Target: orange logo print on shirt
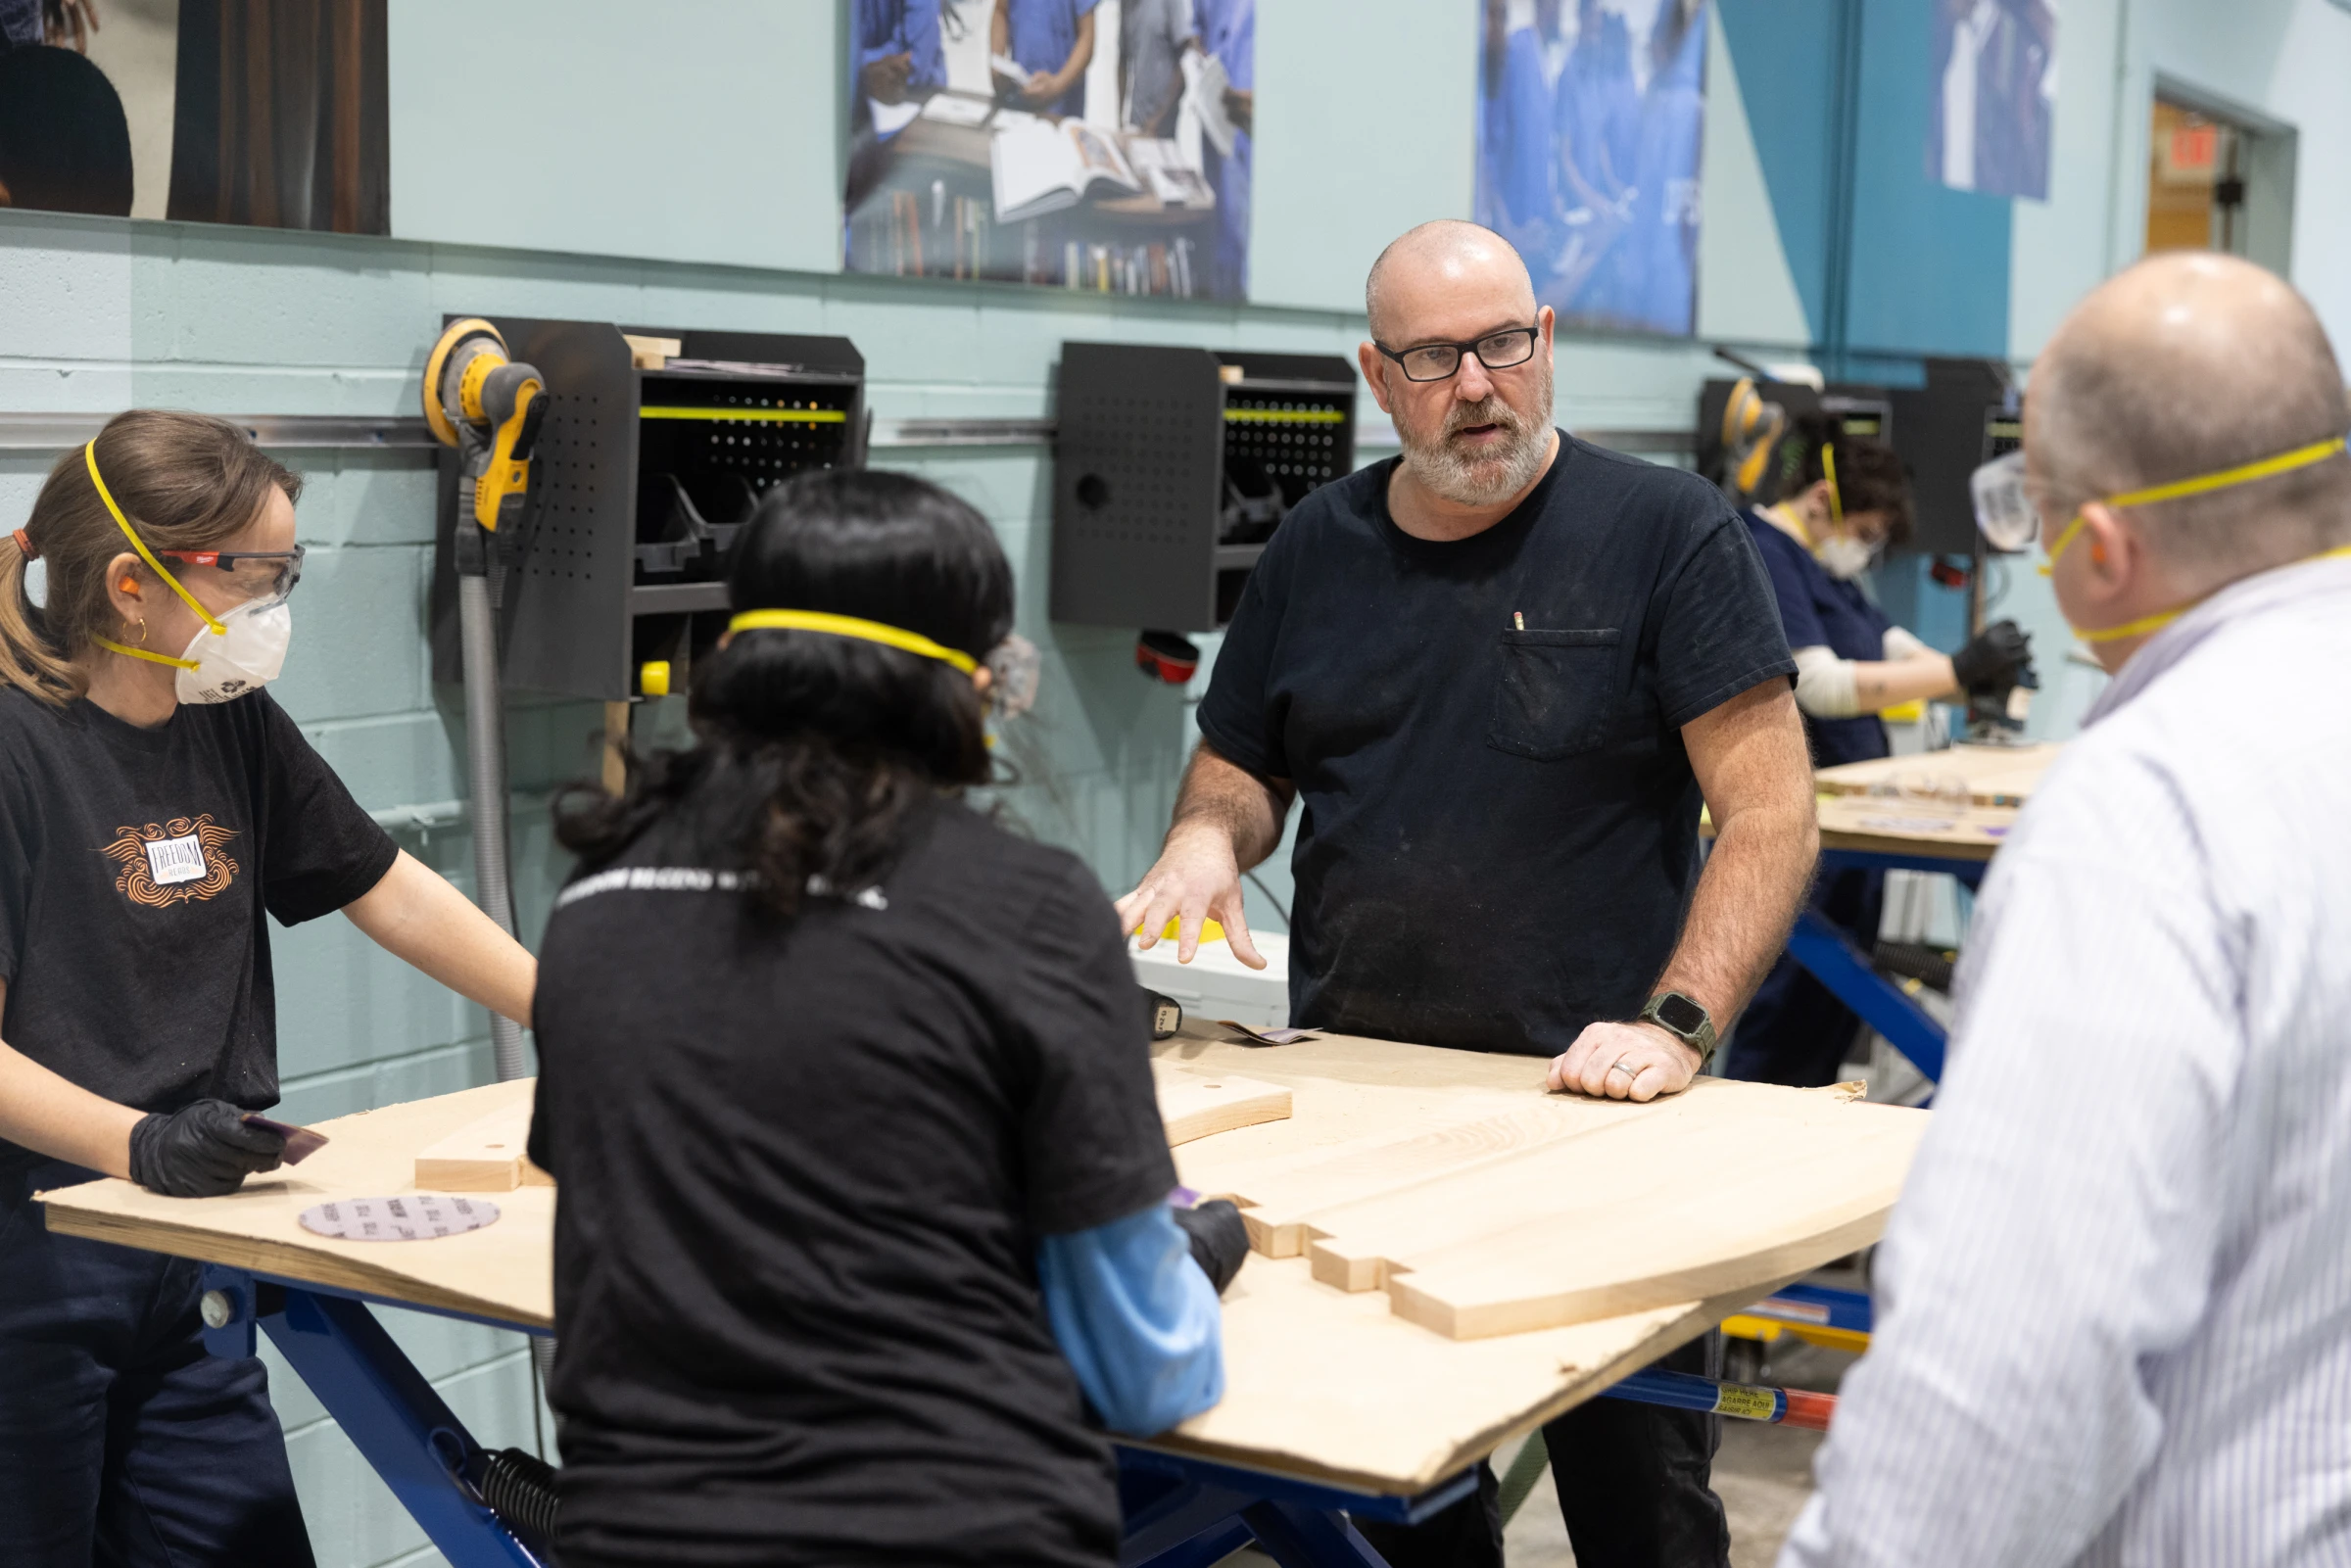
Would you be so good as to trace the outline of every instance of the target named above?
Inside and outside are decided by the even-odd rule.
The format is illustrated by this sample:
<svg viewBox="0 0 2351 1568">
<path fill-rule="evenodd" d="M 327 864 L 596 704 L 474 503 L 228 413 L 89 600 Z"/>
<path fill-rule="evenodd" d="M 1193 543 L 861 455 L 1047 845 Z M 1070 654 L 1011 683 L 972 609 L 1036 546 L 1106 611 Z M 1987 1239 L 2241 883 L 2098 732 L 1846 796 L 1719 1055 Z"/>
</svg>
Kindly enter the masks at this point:
<svg viewBox="0 0 2351 1568">
<path fill-rule="evenodd" d="M 124 826 L 102 852 L 123 866 L 115 885 L 133 904 L 159 909 L 185 902 L 210 900 L 231 885 L 240 867 L 223 850 L 238 832 L 216 824 L 210 813 L 138 828 Z"/>
</svg>

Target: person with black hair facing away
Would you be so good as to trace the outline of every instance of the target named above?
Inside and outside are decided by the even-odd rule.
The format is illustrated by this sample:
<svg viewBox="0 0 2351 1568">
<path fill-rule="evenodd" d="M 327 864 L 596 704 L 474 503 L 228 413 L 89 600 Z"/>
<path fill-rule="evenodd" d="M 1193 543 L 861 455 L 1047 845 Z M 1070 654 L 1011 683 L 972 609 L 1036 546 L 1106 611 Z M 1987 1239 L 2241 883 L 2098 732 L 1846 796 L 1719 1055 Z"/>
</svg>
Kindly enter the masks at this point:
<svg viewBox="0 0 2351 1568">
<path fill-rule="evenodd" d="M 58 460 L 24 524 L 0 543 L 0 1558 L 13 1568 L 307 1568 L 313 1561 L 262 1362 L 206 1353 L 197 1263 L 48 1232 L 31 1195 L 111 1174 L 177 1199 L 223 1195 L 279 1164 L 281 1134 L 244 1119 L 279 1099 L 268 915 L 289 926 L 340 910 L 379 944 L 456 991 L 528 1024 L 535 971 L 530 955 L 446 881 L 393 845 L 263 688 L 278 674 L 291 631 L 287 601 L 302 569 L 294 508 L 301 482 L 226 422 L 191 413 L 132 410 Z M 44 604 L 32 605 L 25 576 L 35 558 L 47 569 Z"/>
<path fill-rule="evenodd" d="M 1111 1565 L 1120 1512 L 1105 1428 L 1148 1436 L 1217 1402 L 1223 1382 L 1219 1293 L 1246 1253 L 1246 1230 L 1229 1203 L 1181 1210 L 1150 1074 L 1146 1011 L 1109 900 L 1080 861 L 1023 838 L 960 798 L 991 778 L 985 722 L 1014 640 L 1011 568 L 984 519 L 945 491 L 904 474 L 821 471 L 770 490 L 746 530 L 730 574 L 731 631 L 694 673 L 691 748 L 633 763 L 626 793 L 566 802 L 557 832 L 581 858 L 546 933 L 532 1157 L 556 1176 L 554 1409 L 561 1418 L 561 1551 L 568 1568 L 662 1563 Z"/>
<path fill-rule="evenodd" d="M 1860 581 L 1889 546 L 1908 539 L 1911 504 L 1907 475 L 1894 451 L 1872 438 L 1847 435 L 1830 416 L 1801 415 L 1783 450 L 1787 478 L 1780 501 L 1742 511 L 1769 576 L 1798 671 L 1796 695 L 1815 768 L 1884 757 L 1891 750 L 1881 712 L 1917 699 L 1958 698 L 1976 686 L 2012 684 L 2031 667 L 2029 638 L 2008 620 L 1987 628 L 1947 657 L 1890 620 Z M 1747 1008 L 1725 1051 L 1725 1076 L 1818 1087 L 1835 1081 L 1859 1023 L 1856 1016 L 1811 974 L 1782 954 Z M 1868 950 L 1876 943 L 1882 901 L 1883 873 L 1848 868 L 1820 877 L 1812 893 L 1812 907 Z"/>
</svg>

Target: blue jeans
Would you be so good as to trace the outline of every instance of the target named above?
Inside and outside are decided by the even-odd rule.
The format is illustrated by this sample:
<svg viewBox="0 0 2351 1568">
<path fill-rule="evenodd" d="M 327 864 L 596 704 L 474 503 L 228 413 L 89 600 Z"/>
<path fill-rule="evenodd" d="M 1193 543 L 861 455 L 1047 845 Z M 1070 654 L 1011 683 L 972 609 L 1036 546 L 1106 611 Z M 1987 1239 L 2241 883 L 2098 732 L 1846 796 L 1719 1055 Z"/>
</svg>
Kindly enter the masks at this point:
<svg viewBox="0 0 2351 1568">
<path fill-rule="evenodd" d="M 94 1173 L 60 1163 L 0 1163 L 0 1557 L 21 1568 L 314 1568 L 264 1366 L 256 1358 L 212 1357 L 202 1342 L 198 1263 L 48 1232 L 30 1194 L 90 1179 Z"/>
</svg>

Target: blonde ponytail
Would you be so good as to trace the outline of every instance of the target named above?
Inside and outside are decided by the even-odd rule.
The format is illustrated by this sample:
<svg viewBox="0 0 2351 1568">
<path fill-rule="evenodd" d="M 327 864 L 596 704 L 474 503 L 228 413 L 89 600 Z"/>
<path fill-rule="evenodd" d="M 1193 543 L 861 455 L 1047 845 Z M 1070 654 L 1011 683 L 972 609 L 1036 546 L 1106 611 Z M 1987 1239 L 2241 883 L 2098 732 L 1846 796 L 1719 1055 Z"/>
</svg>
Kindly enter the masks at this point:
<svg viewBox="0 0 2351 1568">
<path fill-rule="evenodd" d="M 51 648 L 40 628 L 41 612 L 30 603 L 27 580 L 29 530 L 18 530 L 14 535 L 0 540 L 0 684 L 16 687 L 55 705 L 78 695 L 78 684 L 72 666 Z"/>
</svg>

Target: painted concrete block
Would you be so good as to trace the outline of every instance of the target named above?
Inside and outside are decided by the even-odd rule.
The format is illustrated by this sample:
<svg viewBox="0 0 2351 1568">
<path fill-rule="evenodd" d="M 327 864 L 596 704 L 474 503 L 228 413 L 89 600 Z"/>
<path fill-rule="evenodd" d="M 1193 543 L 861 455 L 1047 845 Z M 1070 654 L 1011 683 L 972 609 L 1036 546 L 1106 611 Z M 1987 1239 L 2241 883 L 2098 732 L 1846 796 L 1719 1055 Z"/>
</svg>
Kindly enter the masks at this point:
<svg viewBox="0 0 2351 1568">
<path fill-rule="evenodd" d="M 284 675 L 273 689 L 283 706 L 304 724 L 414 711 L 427 705 L 427 684 L 419 653 L 425 639 L 424 574 L 430 554 L 415 545 L 314 549 L 309 553 L 302 583 L 291 603 L 297 629 Z"/>
<path fill-rule="evenodd" d="M 299 534 L 305 544 L 313 547 L 400 545 L 427 546 L 427 559 L 437 532 L 437 472 L 429 457 L 410 452 L 303 451 L 277 454 L 305 480 L 305 490 L 298 507 Z"/>
</svg>

